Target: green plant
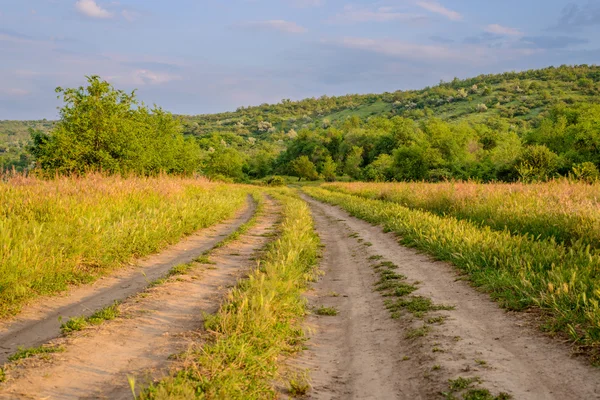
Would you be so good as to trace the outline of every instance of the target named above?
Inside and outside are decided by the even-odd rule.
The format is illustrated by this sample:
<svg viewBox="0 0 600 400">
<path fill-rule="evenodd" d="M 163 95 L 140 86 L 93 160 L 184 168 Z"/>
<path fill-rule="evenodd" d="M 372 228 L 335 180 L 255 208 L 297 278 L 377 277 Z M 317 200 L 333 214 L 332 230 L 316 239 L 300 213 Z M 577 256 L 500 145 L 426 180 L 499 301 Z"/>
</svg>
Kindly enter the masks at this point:
<svg viewBox="0 0 600 400">
<path fill-rule="evenodd" d="M 294 397 L 303 396 L 307 394 L 311 388 L 309 377 L 307 372 L 291 374 L 288 384 L 289 384 L 288 391 L 290 395 Z"/>
<path fill-rule="evenodd" d="M 319 306 L 321 307 L 317 307 L 314 311 L 316 315 L 327 316 L 334 316 L 338 314 L 338 312 L 335 308 L 331 307 Z"/>
<path fill-rule="evenodd" d="M 409 329 L 404 336 L 408 339 L 413 339 L 426 336 L 429 332 L 430 332 L 431 328 L 427 326 L 421 326 L 423 327 Z"/>
<path fill-rule="evenodd" d="M 25 348 L 19 347 L 17 352 L 8 357 L 8 361 L 12 362 L 15 361 L 32 357 L 36 355 L 45 354 L 49 354 L 53 353 L 62 352 L 66 349 L 60 346 L 41 346 L 39 347 Z M 2 381 L 1 376 L 0 381 Z"/>
</svg>

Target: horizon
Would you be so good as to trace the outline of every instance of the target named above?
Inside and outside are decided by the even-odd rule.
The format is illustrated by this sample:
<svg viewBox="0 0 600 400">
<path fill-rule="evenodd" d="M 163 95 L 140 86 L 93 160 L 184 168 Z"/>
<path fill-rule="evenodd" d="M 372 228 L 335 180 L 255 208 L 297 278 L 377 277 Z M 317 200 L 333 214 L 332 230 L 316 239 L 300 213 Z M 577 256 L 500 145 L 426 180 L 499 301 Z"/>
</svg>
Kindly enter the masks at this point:
<svg viewBox="0 0 600 400">
<path fill-rule="evenodd" d="M 600 32 L 600 6 L 591 1 L 537 0 L 523 4 L 514 0 L 490 4 L 453 0 L 429 1 L 414 0 L 345 2 L 334 0 L 235 0 L 226 5 L 212 3 L 198 4 L 188 0 L 168 5 L 157 1 L 29 0 L 21 3 L 0 5 L 0 47 L 5 59 L 0 74 L 0 120 L 53 120 L 58 118 L 57 107 L 61 104 L 53 90 L 58 86 L 75 87 L 85 84 L 85 75 L 99 75 L 117 88 L 129 91 L 136 88 L 139 99 L 179 115 L 194 115 L 233 111 L 240 107 L 317 97 L 389 92 L 420 89 L 457 77 L 462 79 L 480 75 L 576 64 L 596 65 L 600 49 L 596 33 Z"/>
</svg>

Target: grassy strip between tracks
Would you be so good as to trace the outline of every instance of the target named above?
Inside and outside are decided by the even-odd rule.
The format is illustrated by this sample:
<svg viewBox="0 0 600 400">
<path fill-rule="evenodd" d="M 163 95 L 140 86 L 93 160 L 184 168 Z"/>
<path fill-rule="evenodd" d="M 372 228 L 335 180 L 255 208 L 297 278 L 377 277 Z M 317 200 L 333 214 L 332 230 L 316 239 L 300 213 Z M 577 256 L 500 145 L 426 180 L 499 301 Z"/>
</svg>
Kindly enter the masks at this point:
<svg viewBox="0 0 600 400">
<path fill-rule="evenodd" d="M 304 202 L 286 190 L 270 192 L 283 204 L 283 215 L 279 237 L 268 245 L 255 270 L 232 290 L 218 313 L 207 318 L 205 325 L 210 336 L 207 344 L 189 354 L 183 370 L 145 390 L 140 399 L 200 398 L 221 399 L 276 398 L 277 394 L 273 385 L 278 376 L 278 359 L 283 355 L 300 351 L 304 338 L 301 323 L 306 311 L 306 302 L 301 295 L 314 278 L 319 242 L 314 230 L 309 208 Z"/>
<path fill-rule="evenodd" d="M 319 200 L 342 207 L 352 215 L 383 227 L 399 235 L 401 243 L 427 252 L 439 259 L 451 262 L 465 272 L 473 283 L 487 292 L 504 307 L 514 310 L 521 310 L 536 306 L 543 311 L 546 331 L 567 333 L 578 349 L 585 349 L 595 363 L 600 362 L 600 283 L 598 279 L 600 272 L 600 256 L 591 254 L 588 248 L 568 248 L 549 240 L 535 240 L 527 236 L 516 236 L 504 231 L 494 231 L 487 227 L 478 227 L 471 223 L 451 217 L 440 217 L 427 212 L 413 210 L 391 202 L 372 200 L 322 189 L 306 187 L 303 191 Z"/>
<path fill-rule="evenodd" d="M 216 184 L 203 180 L 171 177 L 139 178 L 123 178 L 92 175 L 84 178 L 59 178 L 48 181 L 20 176 L 0 184 L 0 318 L 17 313 L 24 303 L 40 295 L 49 295 L 66 289 L 70 285 L 90 282 L 108 271 L 119 267 L 137 257 L 153 253 L 197 230 L 208 227 L 233 216 L 245 203 L 249 188 L 241 186 Z"/>
</svg>

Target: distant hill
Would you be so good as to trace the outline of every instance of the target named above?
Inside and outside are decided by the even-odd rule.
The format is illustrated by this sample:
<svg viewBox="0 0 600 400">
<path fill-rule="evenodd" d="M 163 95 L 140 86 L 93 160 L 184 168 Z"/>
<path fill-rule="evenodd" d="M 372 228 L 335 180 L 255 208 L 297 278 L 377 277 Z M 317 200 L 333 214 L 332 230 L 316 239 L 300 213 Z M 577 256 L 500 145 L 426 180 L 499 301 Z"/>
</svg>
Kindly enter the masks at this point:
<svg viewBox="0 0 600 400">
<path fill-rule="evenodd" d="M 387 92 L 382 94 L 350 95 L 335 97 L 326 96 L 298 101 L 284 100 L 277 104 L 264 104 L 253 107 L 241 107 L 234 112 L 193 116 L 183 116 L 187 132 L 199 135 L 216 132 L 232 132 L 240 134 L 265 137 L 269 134 L 279 133 L 335 123 L 351 116 L 366 118 L 377 116 L 389 117 L 402 116 L 417 120 L 434 116 L 447 121 L 457 121 L 464 120 L 478 122 L 491 116 L 497 116 L 511 123 L 522 125 L 536 125 L 544 116 L 546 111 L 556 104 L 573 104 L 581 102 L 600 103 L 600 67 L 583 65 L 554 67 L 542 69 L 480 76 L 463 80 L 456 79 L 451 82 L 442 82 L 438 85 L 420 90 Z"/>
<path fill-rule="evenodd" d="M 29 129 L 45 131 L 45 132 L 50 130 L 54 122 L 46 120 L 28 121 L 20 121 L 0 120 L 0 170 L 14 167 L 21 170 L 29 165 L 31 161 L 26 149 L 30 139 Z"/>
</svg>

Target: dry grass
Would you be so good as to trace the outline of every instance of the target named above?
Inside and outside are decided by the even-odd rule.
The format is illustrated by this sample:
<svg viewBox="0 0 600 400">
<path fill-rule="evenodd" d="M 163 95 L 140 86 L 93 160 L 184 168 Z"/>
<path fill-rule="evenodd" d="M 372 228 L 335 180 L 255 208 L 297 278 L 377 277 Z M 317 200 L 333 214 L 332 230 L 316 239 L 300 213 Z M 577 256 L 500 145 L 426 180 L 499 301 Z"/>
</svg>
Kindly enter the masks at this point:
<svg viewBox="0 0 600 400">
<path fill-rule="evenodd" d="M 51 294 L 66 289 L 69 285 L 89 282 L 110 270 L 119 267 L 135 258 L 155 252 L 191 233 L 233 216 L 236 210 L 244 206 L 248 189 L 238 186 L 214 184 L 205 180 L 173 177 L 133 178 L 108 177 L 100 175 L 91 175 L 84 178 L 59 178 L 48 180 L 18 176 L 6 177 L 0 183 L 0 318 L 18 312 L 23 303 L 39 295 Z"/>
</svg>

